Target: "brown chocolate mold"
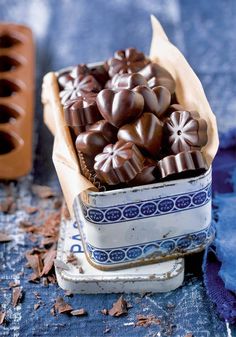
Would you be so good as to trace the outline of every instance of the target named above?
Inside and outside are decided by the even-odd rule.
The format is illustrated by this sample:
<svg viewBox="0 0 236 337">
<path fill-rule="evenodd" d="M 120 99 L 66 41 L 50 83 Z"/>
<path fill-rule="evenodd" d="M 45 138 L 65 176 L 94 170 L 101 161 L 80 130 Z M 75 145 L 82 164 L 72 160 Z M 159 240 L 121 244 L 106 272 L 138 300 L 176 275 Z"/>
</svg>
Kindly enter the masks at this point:
<svg viewBox="0 0 236 337">
<path fill-rule="evenodd" d="M 26 26 L 8 23 L 1 23 L 0 26 L 0 179 L 15 179 L 27 174 L 31 170 L 32 164 L 32 140 L 33 120 L 34 98 L 34 45 L 31 30 Z"/>
</svg>

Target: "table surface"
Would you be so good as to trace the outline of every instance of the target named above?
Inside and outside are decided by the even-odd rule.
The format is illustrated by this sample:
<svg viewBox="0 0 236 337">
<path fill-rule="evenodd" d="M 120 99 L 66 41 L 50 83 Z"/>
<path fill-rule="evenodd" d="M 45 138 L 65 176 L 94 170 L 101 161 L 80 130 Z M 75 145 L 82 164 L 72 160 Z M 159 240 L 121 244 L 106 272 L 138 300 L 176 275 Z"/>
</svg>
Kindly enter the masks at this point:
<svg viewBox="0 0 236 337">
<path fill-rule="evenodd" d="M 51 160 L 53 138 L 43 124 L 40 97 L 42 77 L 48 70 L 55 70 L 73 64 L 99 61 L 108 57 L 117 49 L 134 46 L 148 53 L 151 36 L 149 16 L 152 13 L 158 17 L 164 26 L 170 38 L 184 54 L 202 81 L 211 105 L 217 115 L 222 147 L 214 163 L 214 191 L 218 193 L 232 193 L 236 191 L 229 181 L 234 168 L 235 156 L 235 148 L 226 148 L 234 136 L 236 96 L 235 89 L 236 74 L 233 70 L 236 62 L 236 2 L 232 0 L 191 1 L 183 0 L 158 1 L 152 0 L 126 1 L 121 0 L 109 1 L 95 0 L 89 2 L 85 0 L 76 1 L 0 0 L 0 20 L 11 21 L 28 24 L 34 31 L 37 49 L 36 98 L 34 145 L 34 167 L 31 174 L 10 185 L 17 201 L 17 211 L 11 215 L 0 215 L 0 229 L 6 229 L 14 235 L 14 242 L 0 245 L 0 276 L 1 280 L 0 303 L 2 308 L 7 310 L 8 324 L 0 327 L 0 336 L 59 336 L 119 336 L 173 336 L 184 337 L 187 332 L 192 332 L 195 337 L 221 337 L 228 336 L 225 323 L 220 320 L 213 304 L 209 301 L 202 281 L 201 270 L 201 254 L 186 260 L 186 274 L 183 286 L 172 292 L 164 294 L 126 295 L 125 299 L 133 305 L 129 312 L 128 316 L 117 318 L 101 315 L 100 310 L 104 308 L 110 308 L 119 295 L 77 295 L 67 300 L 73 307 L 84 307 L 88 312 L 88 317 L 69 317 L 65 315 L 54 317 L 49 314 L 56 296 L 63 295 L 63 291 L 53 284 L 48 287 L 27 282 L 30 271 L 25 268 L 25 252 L 32 247 L 33 243 L 27 240 L 16 224 L 27 215 L 22 209 L 23 204 L 33 204 L 49 213 L 52 206 L 50 201 L 41 200 L 32 194 L 31 187 L 33 183 L 50 185 L 60 193 L 58 181 Z M 22 303 L 15 308 L 11 307 L 11 292 L 8 288 L 8 282 L 19 279 L 25 293 Z M 147 328 L 134 326 L 136 315 L 141 314 L 153 314 L 161 318 L 161 326 L 153 325 Z M 36 302 L 33 292 L 40 292 L 44 305 L 34 312 L 33 306 Z M 6 184 L 1 184 L 0 198 L 4 198 L 6 191 Z M 167 303 L 175 304 L 172 308 Z M 110 332 L 103 332 L 109 328 Z"/>
</svg>

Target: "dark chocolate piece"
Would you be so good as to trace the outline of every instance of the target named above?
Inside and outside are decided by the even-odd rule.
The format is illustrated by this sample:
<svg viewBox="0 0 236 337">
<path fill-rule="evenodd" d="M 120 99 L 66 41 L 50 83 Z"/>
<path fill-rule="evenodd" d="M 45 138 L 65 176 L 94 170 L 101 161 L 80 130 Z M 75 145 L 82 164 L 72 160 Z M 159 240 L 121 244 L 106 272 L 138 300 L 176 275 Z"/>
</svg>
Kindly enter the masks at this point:
<svg viewBox="0 0 236 337">
<path fill-rule="evenodd" d="M 118 139 L 128 142 L 132 142 L 137 145 L 140 149 L 144 149 L 146 151 L 154 157 L 157 157 L 160 151 L 162 142 L 163 127 L 163 123 L 152 113 L 144 113 L 140 118 L 131 124 L 125 125 L 119 129 L 118 134 Z"/>
<path fill-rule="evenodd" d="M 145 158 L 144 166 L 142 171 L 136 175 L 136 176 L 133 180 L 129 182 L 129 186 L 138 186 L 154 183 L 156 179 L 155 175 L 156 165 L 157 167 L 157 162 L 149 158 Z"/>
<path fill-rule="evenodd" d="M 207 169 L 207 165 L 205 160 L 201 152 L 197 150 L 193 151 L 189 151 L 181 152 L 176 155 L 171 155 L 164 158 L 158 162 L 157 167 L 160 178 L 170 178 L 174 179 L 181 178 L 186 178 L 195 175 L 203 173 Z"/>
<path fill-rule="evenodd" d="M 148 86 L 144 85 L 139 85 L 132 90 L 136 92 L 137 92 L 142 95 L 142 96 L 144 100 L 144 106 L 143 111 L 146 112 L 151 112 L 157 115 L 159 110 L 159 106 L 157 98 L 154 92 Z"/>
<path fill-rule="evenodd" d="M 71 81 L 68 82 L 65 87 L 60 93 L 61 103 L 64 105 L 68 100 L 72 100 L 77 98 L 81 96 L 84 96 L 89 93 L 94 92 L 92 93 L 97 93 L 101 90 L 101 86 L 100 85 L 95 79 L 92 75 L 88 75 L 80 79 L 81 78 L 76 78 L 73 82 Z"/>
<path fill-rule="evenodd" d="M 76 143 L 75 143 L 77 151 L 80 151 L 85 154 L 89 156 L 95 156 L 103 151 L 103 148 L 107 145 L 111 143 L 110 139 L 103 134 L 102 132 L 96 131 L 86 131 L 88 132 L 84 132 L 77 136 Z"/>
<path fill-rule="evenodd" d="M 71 82 L 73 83 L 74 79 L 71 75 L 70 72 L 67 72 L 60 74 L 57 79 L 59 84 L 60 89 L 63 90 L 68 83 Z"/>
<path fill-rule="evenodd" d="M 166 121 L 164 127 L 165 138 L 168 144 L 167 147 L 169 146 L 171 152 L 174 153 L 196 149 L 200 149 L 202 146 L 206 145 L 208 139 L 207 134 L 207 124 L 205 120 L 199 117 L 199 116 L 196 112 L 182 111 L 174 111 Z"/>
<path fill-rule="evenodd" d="M 110 89 L 103 89 L 98 95 L 96 100 L 98 108 L 100 112 L 104 119 L 105 119 L 114 126 L 119 127 L 134 120 L 138 118 L 142 112 L 144 104 L 144 99 L 140 94 L 127 89 L 123 89 L 118 92 L 116 92 Z"/>
<path fill-rule="evenodd" d="M 93 93 L 87 93 L 86 95 L 82 97 L 83 96 L 78 97 L 75 99 L 67 101 L 64 106 L 64 112 L 65 120 L 68 126 L 76 127 L 81 126 L 79 127 L 84 127 L 88 125 L 92 124 L 101 119 L 101 116 L 97 107 L 96 100 L 97 94 Z"/>
<path fill-rule="evenodd" d="M 90 72 L 93 77 L 99 82 L 102 87 L 103 89 L 106 83 L 109 79 L 109 75 L 104 65 L 100 65 L 92 68 L 90 68 Z"/>
<path fill-rule="evenodd" d="M 118 129 L 109 123 L 105 120 L 99 120 L 99 121 L 95 123 L 89 127 L 89 131 L 97 131 L 102 133 L 105 138 L 110 143 L 115 143 L 117 140 L 117 135 Z"/>
<path fill-rule="evenodd" d="M 109 59 L 107 62 L 108 72 L 111 77 L 112 77 L 116 74 L 132 73 L 136 73 L 144 67 L 150 62 L 145 56 L 142 52 L 140 52 L 134 48 L 126 48 L 128 49 L 116 51 L 113 58 Z"/>
<path fill-rule="evenodd" d="M 172 95 L 175 91 L 175 81 L 170 73 L 165 69 L 159 65 L 155 63 L 151 63 L 146 66 L 146 67 L 139 71 L 140 74 L 144 76 L 147 81 L 150 88 L 153 88 L 157 86 L 162 86 L 167 88 L 170 92 Z"/>
<path fill-rule="evenodd" d="M 147 82 L 146 80 L 141 74 L 137 73 L 133 73 L 129 74 L 117 74 L 112 78 L 111 83 L 111 87 L 114 89 L 132 89 L 140 85 L 146 85 L 147 87 Z"/>
<path fill-rule="evenodd" d="M 144 158 L 138 148 L 131 142 L 127 142 L 119 141 L 114 145 L 110 144 L 105 147 L 102 153 L 97 155 L 95 159 L 94 169 L 99 179 L 109 185 L 116 185 L 122 183 L 126 183 L 135 178 L 136 175 L 141 172 L 143 168 Z"/>
<path fill-rule="evenodd" d="M 78 79 L 81 80 L 88 75 L 91 75 L 91 72 L 89 68 L 84 64 L 80 64 L 76 66 L 75 66 L 72 70 L 70 74 L 70 76 L 74 79 L 80 78 Z"/>
<path fill-rule="evenodd" d="M 154 92 L 157 98 L 158 104 L 158 111 L 156 114 L 161 120 L 165 114 L 165 113 L 169 106 L 171 101 L 171 95 L 169 90 L 165 87 L 161 86 L 158 86 L 153 88 L 153 92 Z"/>
</svg>

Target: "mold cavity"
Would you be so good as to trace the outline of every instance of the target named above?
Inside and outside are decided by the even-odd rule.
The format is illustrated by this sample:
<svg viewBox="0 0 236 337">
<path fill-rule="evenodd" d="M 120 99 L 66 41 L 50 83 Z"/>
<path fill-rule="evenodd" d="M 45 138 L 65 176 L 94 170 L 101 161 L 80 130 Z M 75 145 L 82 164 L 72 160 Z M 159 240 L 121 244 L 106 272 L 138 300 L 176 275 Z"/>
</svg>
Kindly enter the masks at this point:
<svg viewBox="0 0 236 337">
<path fill-rule="evenodd" d="M 9 107 L 5 105 L 0 104 L 0 124 L 6 123 L 10 123 L 15 121 L 20 115 L 18 111 L 17 111 L 13 108 Z"/>
<path fill-rule="evenodd" d="M 0 35 L 0 48 L 9 48 L 15 45 L 21 43 L 19 42 L 21 41 L 16 38 L 12 36 L 7 34 L 2 34 L 4 35 Z"/>
<path fill-rule="evenodd" d="M 5 72 L 13 70 L 20 65 L 20 62 L 13 58 L 9 56 L 3 55 L 1 56 L 0 57 L 0 72 Z"/>
<path fill-rule="evenodd" d="M 17 140 L 11 135 L 6 132 L 2 131 L 0 131 L 0 155 L 6 154 L 10 152 L 16 148 L 18 144 Z"/>
<path fill-rule="evenodd" d="M 6 79 L 0 79 L 0 97 L 7 97 L 11 96 L 20 90 L 19 86 L 17 85 L 13 82 Z"/>
</svg>

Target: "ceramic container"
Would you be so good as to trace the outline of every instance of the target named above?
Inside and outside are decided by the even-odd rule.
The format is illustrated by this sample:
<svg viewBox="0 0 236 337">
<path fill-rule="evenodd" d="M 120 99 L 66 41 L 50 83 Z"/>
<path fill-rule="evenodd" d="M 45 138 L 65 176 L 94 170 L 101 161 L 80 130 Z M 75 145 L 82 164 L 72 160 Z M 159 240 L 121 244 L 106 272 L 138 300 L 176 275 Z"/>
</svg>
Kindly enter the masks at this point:
<svg viewBox="0 0 236 337">
<path fill-rule="evenodd" d="M 130 267 L 172 259 L 202 250 L 214 239 L 214 228 L 212 224 L 211 207 L 211 190 L 212 172 L 210 168 L 207 172 L 197 177 L 171 181 L 111 191 L 99 192 L 87 191 L 78 196 L 74 202 L 74 211 L 82 236 L 85 252 L 90 263 L 97 268 L 105 270 Z"/>
</svg>

